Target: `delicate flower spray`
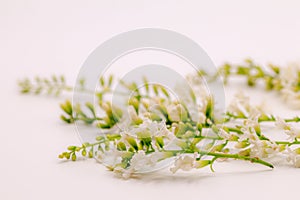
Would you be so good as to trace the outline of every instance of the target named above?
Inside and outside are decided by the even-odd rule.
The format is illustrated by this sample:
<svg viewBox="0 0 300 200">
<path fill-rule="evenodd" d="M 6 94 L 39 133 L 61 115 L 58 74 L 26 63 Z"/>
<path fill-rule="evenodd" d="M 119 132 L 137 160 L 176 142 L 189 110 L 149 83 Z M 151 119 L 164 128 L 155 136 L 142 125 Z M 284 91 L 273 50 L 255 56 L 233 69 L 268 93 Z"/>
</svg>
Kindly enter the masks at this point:
<svg viewBox="0 0 300 200">
<path fill-rule="evenodd" d="M 213 163 L 219 160 L 230 159 L 243 160 L 273 168 L 272 164 L 266 161 L 273 157 L 283 157 L 296 167 L 300 167 L 300 130 L 296 125 L 300 120 L 300 116 L 284 119 L 266 112 L 250 103 L 250 99 L 242 93 L 237 94 L 224 113 L 220 115 L 216 115 L 214 99 L 203 82 L 204 71 L 198 74 L 188 75 L 186 79 L 192 88 L 182 99 L 176 99 L 173 94 L 160 84 L 151 84 L 144 78 L 144 87 L 138 88 L 136 83 L 121 83 L 131 96 L 128 101 L 124 102 L 126 109 L 122 109 L 112 103 L 108 96 L 115 91 L 111 88 L 115 82 L 113 76 L 100 78 L 100 88 L 95 95 L 98 99 L 98 104 L 94 105 L 88 102 L 84 105 L 72 105 L 69 100 L 60 105 L 64 113 L 60 118 L 67 123 L 73 123 L 77 120 L 105 131 L 105 134 L 99 134 L 93 143 L 84 143 L 80 146 L 69 146 L 67 151 L 58 156 L 62 159 L 70 159 L 75 161 L 79 155 L 90 158 L 94 157 L 112 171 L 124 178 L 128 178 L 137 173 L 143 173 L 169 166 L 171 172 L 175 173 L 179 170 L 187 171 L 209 166 L 213 172 Z M 264 83 L 267 90 L 276 90 L 280 92 L 281 96 L 293 106 L 299 108 L 300 102 L 300 67 L 281 68 L 271 64 L 267 70 L 255 64 L 250 60 L 246 60 L 245 65 L 237 65 L 225 64 L 219 68 L 219 72 L 222 76 L 225 84 L 230 76 L 240 76 L 245 77 L 249 86 L 255 86 L 260 80 Z M 67 86 L 63 77 L 54 77 L 50 80 L 37 78 L 34 83 L 27 79 L 19 83 L 22 93 L 28 93 L 32 92 L 38 94 L 44 91 L 57 94 L 65 90 L 70 91 L 71 87 Z M 263 132 L 261 127 L 263 123 L 269 123 L 280 130 L 287 138 L 283 141 L 277 141 L 268 136 Z M 82 80 L 82 92 L 89 92 L 84 89 L 84 80 Z M 215 77 L 205 77 L 213 82 Z M 101 110 L 100 115 L 97 109 Z"/>
</svg>

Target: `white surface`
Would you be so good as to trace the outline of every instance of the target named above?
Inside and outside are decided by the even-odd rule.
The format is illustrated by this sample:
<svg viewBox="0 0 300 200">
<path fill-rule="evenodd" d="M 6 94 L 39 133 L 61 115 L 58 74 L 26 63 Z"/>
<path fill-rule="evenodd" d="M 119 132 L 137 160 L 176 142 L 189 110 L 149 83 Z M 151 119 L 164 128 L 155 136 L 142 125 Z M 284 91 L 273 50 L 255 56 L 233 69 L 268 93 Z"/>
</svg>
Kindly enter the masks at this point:
<svg viewBox="0 0 300 200">
<path fill-rule="evenodd" d="M 56 156 L 70 144 L 79 144 L 74 127 L 63 124 L 58 118 L 60 111 L 58 104 L 68 96 L 57 98 L 47 97 L 23 96 L 18 94 L 16 80 L 25 76 L 42 75 L 46 76 L 53 73 L 66 74 L 69 82 L 73 82 L 82 63 L 92 50 L 99 44 L 115 34 L 140 27 L 157 27 L 170 29 L 185 34 L 200 44 L 217 64 L 227 61 L 240 61 L 244 58 L 250 56 L 261 62 L 284 63 L 300 59 L 300 20 L 300 1 L 226 1 L 160 1 L 156 0 L 106 1 L 36 1 L 0 1 L 0 64 L 2 71 L 0 79 L 1 103 L 1 113 L 0 150 L 1 154 L 0 173 L 0 199 L 6 200 L 13 199 L 84 199 L 93 198 L 102 199 L 106 198 L 119 199 L 160 199 L 164 198 L 177 199 L 252 199 L 261 197 L 271 199 L 296 199 L 298 195 L 300 171 L 289 167 L 278 167 L 271 172 L 264 167 L 241 162 L 229 164 L 221 163 L 216 166 L 217 173 L 211 173 L 205 169 L 190 173 L 174 176 L 162 173 L 142 178 L 125 181 L 116 178 L 103 167 L 92 160 L 81 162 L 60 162 Z M 281 104 L 279 108 L 275 93 L 270 95 L 277 111 L 287 108 Z M 284 110 L 285 114 L 289 114 L 290 110 Z"/>
</svg>

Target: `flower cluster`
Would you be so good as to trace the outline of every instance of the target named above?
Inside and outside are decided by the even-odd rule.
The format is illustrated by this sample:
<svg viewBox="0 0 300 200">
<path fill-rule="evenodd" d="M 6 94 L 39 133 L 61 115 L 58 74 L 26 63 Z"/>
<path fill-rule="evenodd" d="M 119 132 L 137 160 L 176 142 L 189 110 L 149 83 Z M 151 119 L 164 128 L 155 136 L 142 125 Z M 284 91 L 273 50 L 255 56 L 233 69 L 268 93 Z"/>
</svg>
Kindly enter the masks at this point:
<svg viewBox="0 0 300 200">
<path fill-rule="evenodd" d="M 128 91 L 124 108 L 115 105 L 106 97 L 113 92 L 112 86 L 115 82 L 112 76 L 100 78 L 100 90 L 94 95 L 99 99 L 97 104 L 86 103 L 85 105 L 72 105 L 69 100 L 60 105 L 64 113 L 61 117 L 63 121 L 70 123 L 81 121 L 88 125 L 107 130 L 103 134 L 99 134 L 94 143 L 84 143 L 80 146 L 69 146 L 68 150 L 59 155 L 58 158 L 76 160 L 79 154 L 84 157 L 94 157 L 112 171 L 124 178 L 128 178 L 138 173 L 144 173 L 168 167 L 173 174 L 179 170 L 187 171 L 209 166 L 213 172 L 213 164 L 219 160 L 237 159 L 264 165 L 273 168 L 270 159 L 276 157 L 284 157 L 286 161 L 292 164 L 296 167 L 300 167 L 300 128 L 296 126 L 300 120 L 299 116 L 284 119 L 264 110 L 262 106 L 252 105 L 249 97 L 242 93 L 238 93 L 222 115 L 217 114 L 214 98 L 205 84 L 205 73 L 189 74 L 186 78 L 191 90 L 183 89 L 178 85 L 173 89 L 180 98 L 178 98 L 161 85 L 148 82 L 146 78 L 143 79 L 144 87 L 140 89 L 135 82 L 130 83 L 120 82 Z M 282 68 L 270 65 L 269 70 L 265 70 L 248 59 L 245 66 L 241 65 L 237 66 L 226 64 L 219 69 L 225 83 L 231 75 L 236 75 L 246 77 L 249 86 L 254 86 L 260 80 L 264 81 L 267 90 L 279 90 L 283 97 L 294 105 L 300 105 L 299 93 L 300 89 L 300 69 L 296 67 Z M 263 124 L 268 123 L 285 135 L 285 140 L 274 140 L 272 136 L 263 130 Z M 214 81 L 212 76 L 209 81 Z M 84 82 L 82 82 L 83 89 L 84 93 Z M 102 112 L 96 112 L 98 108 Z"/>
<path fill-rule="evenodd" d="M 261 106 L 255 106 L 250 103 L 250 98 L 242 93 L 237 94 L 228 107 L 224 120 L 216 120 L 214 113 L 214 102 L 201 81 L 197 81 L 199 75 L 189 75 L 188 79 L 192 88 L 202 89 L 200 96 L 194 90 L 185 95 L 181 101 L 172 98 L 170 93 L 167 98 L 160 96 L 158 91 L 153 95 L 149 92 L 143 93 L 142 89 L 133 94 L 128 102 L 127 110 L 118 110 L 117 123 L 101 127 L 109 130 L 113 127 L 113 136 L 109 134 L 102 136 L 103 142 L 93 153 L 98 160 L 123 178 L 128 178 L 137 173 L 142 173 L 159 169 L 166 166 L 170 166 L 170 171 L 174 173 L 180 170 L 186 171 L 210 166 L 213 171 L 212 165 L 215 161 L 227 159 L 239 159 L 262 164 L 270 167 L 274 166 L 264 160 L 280 155 L 286 156 L 286 160 L 298 167 L 299 154 L 300 151 L 293 147 L 300 144 L 297 139 L 300 137 L 299 130 L 292 126 L 291 122 L 299 122 L 300 118 L 283 119 L 272 115 L 263 110 Z M 275 141 L 265 135 L 260 128 L 262 122 L 273 122 L 274 126 L 282 130 L 287 136 L 286 141 Z M 94 117 L 93 119 L 105 119 L 110 118 L 108 113 L 115 113 L 111 105 L 105 108 L 106 116 Z M 100 101 L 100 107 L 105 103 Z M 60 157 L 64 158 L 65 151 Z M 161 87 L 156 85 L 156 90 Z M 76 154 L 76 150 L 70 153 Z"/>
<path fill-rule="evenodd" d="M 266 66 L 261 66 L 255 63 L 251 59 L 246 59 L 244 64 L 235 65 L 227 63 L 219 68 L 219 72 L 222 76 L 225 84 L 231 76 L 241 76 L 246 78 L 248 85 L 252 87 L 257 85 L 259 82 L 263 82 L 265 86 L 266 90 L 275 90 L 280 92 L 280 95 L 283 99 L 286 102 L 293 108 L 299 109 L 300 107 L 299 100 L 300 102 L 300 65 L 297 63 L 290 63 L 285 67 L 281 67 L 271 64 Z"/>
</svg>

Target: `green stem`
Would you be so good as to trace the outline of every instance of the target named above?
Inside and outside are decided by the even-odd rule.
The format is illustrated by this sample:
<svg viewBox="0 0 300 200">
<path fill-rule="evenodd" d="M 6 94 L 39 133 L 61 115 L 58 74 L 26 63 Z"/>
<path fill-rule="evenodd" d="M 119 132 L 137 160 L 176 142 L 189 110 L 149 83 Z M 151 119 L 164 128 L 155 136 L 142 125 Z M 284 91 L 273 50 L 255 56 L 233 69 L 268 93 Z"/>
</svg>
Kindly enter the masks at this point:
<svg viewBox="0 0 300 200">
<path fill-rule="evenodd" d="M 202 151 L 198 150 L 200 151 L 182 150 L 178 150 L 172 151 L 173 150 L 169 151 L 165 151 L 168 152 L 172 152 L 175 156 L 177 153 L 181 153 L 194 154 L 196 152 L 200 154 L 200 155 L 204 155 L 213 156 L 219 158 L 229 158 L 241 160 L 249 161 L 253 163 L 256 163 L 264 165 L 271 168 L 273 168 L 275 167 L 271 164 L 256 157 L 251 157 L 241 156 L 238 154 L 232 154 L 218 153 Z"/>
<path fill-rule="evenodd" d="M 275 141 L 275 143 L 279 145 L 280 144 L 288 145 L 288 146 L 300 144 L 300 141 L 289 142 L 287 141 Z"/>
<path fill-rule="evenodd" d="M 225 127 L 231 132 L 235 132 L 239 134 L 244 134 L 239 128 L 229 127 Z"/>
<path fill-rule="evenodd" d="M 276 120 L 276 119 L 273 115 L 269 117 L 267 117 L 263 116 L 265 117 L 258 118 L 258 122 L 275 122 Z M 232 119 L 248 119 L 248 117 L 244 116 L 238 116 L 231 113 L 226 113 L 227 117 Z M 300 122 L 300 117 L 297 116 L 293 118 L 290 118 L 282 119 L 286 122 Z"/>
</svg>

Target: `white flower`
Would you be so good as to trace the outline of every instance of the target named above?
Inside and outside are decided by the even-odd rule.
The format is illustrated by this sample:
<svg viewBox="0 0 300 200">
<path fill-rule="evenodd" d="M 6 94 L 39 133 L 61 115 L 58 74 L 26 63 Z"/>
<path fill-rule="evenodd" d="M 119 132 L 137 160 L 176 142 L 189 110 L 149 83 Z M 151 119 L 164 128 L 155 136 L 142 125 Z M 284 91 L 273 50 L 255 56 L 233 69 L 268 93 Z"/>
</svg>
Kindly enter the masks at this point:
<svg viewBox="0 0 300 200">
<path fill-rule="evenodd" d="M 209 88 L 207 86 L 205 81 L 203 77 L 202 77 L 197 74 L 189 74 L 186 76 L 186 80 L 188 84 L 193 91 L 194 95 L 195 94 L 197 102 L 201 101 L 209 96 L 210 96 Z M 190 90 L 182 90 L 182 87 L 179 86 L 180 89 L 181 87 L 181 94 L 185 94 L 184 93 L 187 95 L 181 95 L 184 97 L 189 97 L 190 102 L 192 99 L 190 95 Z M 177 87 L 176 89 L 178 89 Z M 185 87 L 184 89 L 186 89 Z"/>
<path fill-rule="evenodd" d="M 294 150 L 289 149 L 291 148 L 287 148 L 287 153 L 286 151 L 287 156 L 287 160 L 288 162 L 292 162 L 292 163 L 295 167 L 300 168 L 300 155 Z"/>
<path fill-rule="evenodd" d="M 243 92 L 240 92 L 235 95 L 233 100 L 228 107 L 227 111 L 236 115 L 248 116 L 251 106 L 250 107 L 249 97 L 245 96 Z"/>
<path fill-rule="evenodd" d="M 229 140 L 231 138 L 231 134 L 225 131 L 224 129 L 220 128 L 218 133 L 220 137 L 226 140 Z"/>
<path fill-rule="evenodd" d="M 270 109 L 269 105 L 266 101 L 262 101 L 260 104 L 256 105 L 255 106 L 254 108 L 250 110 L 250 117 L 252 114 L 252 116 L 256 114 L 257 115 L 259 114 L 260 116 L 259 117 L 263 114 L 270 113 Z"/>
<path fill-rule="evenodd" d="M 172 121 L 180 121 L 180 113 L 178 112 L 177 105 L 171 104 L 167 106 L 167 110 L 169 117 Z"/>
<path fill-rule="evenodd" d="M 290 130 L 285 130 L 285 132 L 289 137 L 288 136 L 287 140 L 293 141 L 298 138 L 300 138 L 300 130 L 293 127 L 292 126 Z"/>
<path fill-rule="evenodd" d="M 275 156 L 276 155 L 280 152 L 280 148 L 279 145 L 275 144 L 277 143 L 267 142 L 268 148 L 265 149 L 265 150 L 269 157 L 271 156 Z"/>
<path fill-rule="evenodd" d="M 300 138 L 300 130 L 298 129 L 297 129 L 290 124 L 289 124 L 282 119 L 283 118 L 277 117 L 276 120 L 275 124 L 277 128 L 283 129 L 285 133 L 289 136 L 287 139 L 288 140 L 294 141 L 296 138 Z"/>
<path fill-rule="evenodd" d="M 130 161 L 130 165 L 129 169 L 133 169 L 134 171 L 138 171 L 142 169 L 147 165 L 148 165 L 148 164 L 150 160 L 148 156 L 147 157 L 144 151 L 138 151 L 138 152 L 134 154 L 134 155 Z"/>
<path fill-rule="evenodd" d="M 281 93 L 283 98 L 288 104 L 289 105 L 293 108 L 298 109 L 300 108 L 300 92 L 296 92 L 291 88 L 283 88 L 281 91 Z"/>
<path fill-rule="evenodd" d="M 155 152 L 148 155 L 143 151 L 139 151 L 133 155 L 131 159 L 129 164 L 130 164 L 128 168 L 125 169 L 119 165 L 116 165 L 115 169 L 114 167 L 114 171 L 117 175 L 122 177 L 123 178 L 127 179 L 131 177 L 137 173 L 142 171 L 150 167 L 154 167 L 157 163 L 164 159 L 169 158 L 173 156 L 173 153 L 167 152 Z"/>
<path fill-rule="evenodd" d="M 169 169 L 173 173 L 175 173 L 180 169 L 184 171 L 188 171 L 194 168 L 195 160 L 193 157 L 187 156 L 183 156 L 182 158 L 182 156 L 178 158 L 175 162 L 175 166 Z"/>
<path fill-rule="evenodd" d="M 267 155 L 264 148 L 265 144 L 262 141 L 258 140 L 249 140 L 250 144 L 252 144 L 251 149 L 250 155 L 253 157 L 263 158 L 267 157 Z"/>
<path fill-rule="evenodd" d="M 256 130 L 260 129 L 257 120 L 253 120 L 247 119 L 248 120 L 244 120 L 244 124 L 241 130 L 244 133 L 241 135 L 239 135 L 239 141 L 241 142 L 246 140 L 250 143 L 251 153 L 250 153 L 252 157 L 266 158 L 269 157 L 274 156 L 279 152 L 279 148 L 278 145 L 270 141 L 266 140 L 261 140 L 258 136 Z"/>
<path fill-rule="evenodd" d="M 293 64 L 289 64 L 286 68 L 281 69 L 280 74 L 280 80 L 283 87 L 283 88 L 281 91 L 282 96 L 287 103 L 294 108 L 300 109 L 300 93 L 299 91 L 297 92 L 293 89 L 298 86 L 299 78 L 300 65 L 297 63 L 291 63 Z"/>
<path fill-rule="evenodd" d="M 104 164 L 112 167 L 121 162 L 122 154 L 123 153 L 119 151 L 115 148 L 112 149 L 104 152 L 100 151 L 97 152 L 97 157 L 98 161 Z"/>
<path fill-rule="evenodd" d="M 177 104 L 170 104 L 166 106 L 169 117 L 172 121 L 177 121 L 177 122 L 187 119 L 187 113 L 184 107 L 179 103 Z"/>
<path fill-rule="evenodd" d="M 250 153 L 252 157 L 266 158 L 275 156 L 279 151 L 279 149 L 278 145 L 265 140 L 261 140 L 257 139 L 259 140 L 249 140 L 250 144 L 252 144 L 251 149 L 251 153 Z"/>
<path fill-rule="evenodd" d="M 132 121 L 136 121 L 139 120 L 139 117 L 135 109 L 132 105 L 129 105 L 128 108 L 128 112 L 129 116 Z"/>
<path fill-rule="evenodd" d="M 258 133 L 256 132 L 260 131 L 260 125 L 258 121 L 258 117 L 254 119 L 251 119 L 249 116 L 249 118 L 244 120 L 244 127 L 249 129 L 249 131 L 250 129 L 252 133 Z"/>
<path fill-rule="evenodd" d="M 151 119 L 147 118 L 143 118 L 143 123 L 140 124 L 136 126 L 132 126 L 127 129 L 126 133 L 134 137 L 141 136 L 142 133 L 144 136 L 145 137 L 152 137 L 150 138 L 157 137 L 163 137 L 169 140 L 173 139 L 176 136 L 171 131 L 167 129 L 166 124 L 167 123 L 163 120 L 159 122 L 157 121 L 152 121 Z"/>
<path fill-rule="evenodd" d="M 133 176 L 135 172 L 134 171 L 133 169 L 125 169 L 119 166 L 115 167 L 113 171 L 116 175 L 125 179 L 128 179 Z"/>
<path fill-rule="evenodd" d="M 167 110 L 169 117 L 172 121 L 181 121 L 180 117 L 180 113 L 179 110 L 178 105 L 170 104 L 171 105 L 167 105 Z"/>
<path fill-rule="evenodd" d="M 292 85 L 296 82 L 298 81 L 298 73 L 300 70 L 300 65 L 297 63 L 291 63 L 285 68 L 281 69 L 280 74 L 280 78 L 282 83 L 284 87 L 288 87 Z"/>
<path fill-rule="evenodd" d="M 276 117 L 275 126 L 280 129 L 286 130 L 290 130 L 291 129 L 291 125 L 290 125 L 284 121 L 281 117 Z"/>
<path fill-rule="evenodd" d="M 117 164 L 116 167 L 114 167 L 114 171 L 116 175 L 120 176 L 125 179 L 127 179 L 131 177 L 137 172 L 143 169 L 149 162 L 149 157 L 147 157 L 144 151 L 140 151 L 136 153 L 135 153 L 131 159 L 130 161 L 130 165 L 129 167 L 125 169 Z"/>
<path fill-rule="evenodd" d="M 258 137 L 255 130 L 255 126 L 259 125 L 257 121 L 249 120 L 251 119 L 246 119 L 246 121 L 245 119 L 242 127 L 241 128 L 241 132 L 242 130 L 243 134 L 239 135 L 239 140 L 240 142 L 245 140 L 248 139 L 251 141 L 255 141 L 260 139 Z"/>
<path fill-rule="evenodd" d="M 199 113 L 199 118 L 198 123 L 203 124 L 206 122 L 206 115 L 204 113 L 200 112 Z"/>
<path fill-rule="evenodd" d="M 158 162 L 167 158 L 169 158 L 173 156 L 173 153 L 167 152 L 153 152 L 155 153 L 151 153 L 149 157 L 149 163 L 147 163 L 151 166 L 153 166 L 157 164 Z"/>
<path fill-rule="evenodd" d="M 258 120 L 262 113 L 257 108 L 253 108 L 252 110 L 251 108 L 249 115 L 249 119 L 253 121 L 258 122 Z"/>
</svg>

